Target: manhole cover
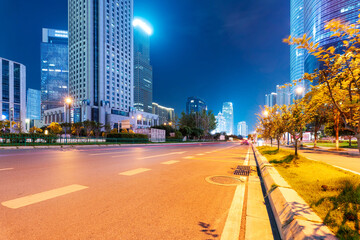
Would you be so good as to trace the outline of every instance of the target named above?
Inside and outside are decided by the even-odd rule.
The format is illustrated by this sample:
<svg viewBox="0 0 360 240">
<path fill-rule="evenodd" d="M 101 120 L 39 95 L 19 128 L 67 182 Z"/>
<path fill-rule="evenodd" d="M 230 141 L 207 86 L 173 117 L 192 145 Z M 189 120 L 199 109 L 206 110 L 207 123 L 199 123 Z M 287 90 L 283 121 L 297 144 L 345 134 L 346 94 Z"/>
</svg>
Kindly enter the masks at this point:
<svg viewBox="0 0 360 240">
<path fill-rule="evenodd" d="M 230 176 L 211 176 L 206 178 L 206 181 L 213 184 L 227 186 L 234 186 L 238 185 L 242 183 L 242 180 L 238 178 Z"/>
</svg>

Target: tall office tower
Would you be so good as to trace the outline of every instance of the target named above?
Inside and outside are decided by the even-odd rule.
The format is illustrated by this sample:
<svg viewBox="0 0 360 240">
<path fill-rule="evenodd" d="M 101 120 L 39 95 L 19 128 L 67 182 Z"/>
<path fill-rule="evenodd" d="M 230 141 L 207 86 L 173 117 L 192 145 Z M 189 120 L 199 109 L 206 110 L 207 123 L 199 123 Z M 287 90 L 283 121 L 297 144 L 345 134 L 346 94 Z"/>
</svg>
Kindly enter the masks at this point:
<svg viewBox="0 0 360 240">
<path fill-rule="evenodd" d="M 21 128 L 24 130 L 25 125 L 26 111 L 26 67 L 19 63 L 2 58 L 0 58 L 0 82 L 1 86 L 0 97 L 0 120 L 10 120 L 20 124 Z M 16 125 L 19 127 L 19 124 Z"/>
<path fill-rule="evenodd" d="M 173 108 L 168 108 L 160 105 L 156 103 L 152 103 L 152 114 L 158 115 L 159 117 L 159 123 L 157 124 L 161 125 L 175 122 L 175 113 Z"/>
<path fill-rule="evenodd" d="M 69 61 L 70 65 L 69 76 L 69 91 L 73 101 L 72 110 L 73 122 L 89 120 L 110 124 L 117 123 L 123 119 L 129 118 L 129 114 L 133 109 L 133 30 L 132 26 L 133 12 L 133 0 L 97 0 L 93 1 L 75 0 L 68 0 L 69 44 Z"/>
<path fill-rule="evenodd" d="M 218 116 L 215 116 L 216 120 L 216 126 L 215 133 L 221 133 L 226 132 L 226 121 L 222 113 L 223 112 L 220 112 L 216 115 Z"/>
<path fill-rule="evenodd" d="M 331 38 L 329 30 L 325 30 L 326 23 L 333 19 L 339 19 L 350 24 L 356 24 L 358 17 L 360 8 L 360 4 L 359 0 L 304 0 L 304 30 L 308 37 L 311 37 L 313 42 L 319 44 L 319 47 L 327 48 L 331 46 L 335 47 L 337 53 L 341 53 L 343 43 L 338 41 L 338 38 Z M 305 52 L 304 60 L 305 72 L 312 72 L 316 69 L 320 67 L 318 61 L 311 55 Z"/>
<path fill-rule="evenodd" d="M 248 127 L 245 121 L 241 121 L 243 122 L 239 122 L 237 126 L 237 135 L 241 135 L 242 137 L 247 138 L 248 134 Z"/>
<path fill-rule="evenodd" d="M 197 97 L 190 97 L 187 99 L 186 108 L 186 113 L 189 114 L 193 112 L 198 112 L 207 111 L 207 106 L 204 100 L 201 99 Z"/>
<path fill-rule="evenodd" d="M 34 126 L 35 126 L 35 121 L 38 122 L 41 120 L 41 92 L 40 90 L 30 89 L 30 87 L 27 91 L 26 102 L 26 109 L 27 109 L 26 113 L 26 117 L 29 121 L 29 124 L 28 129 Z"/>
<path fill-rule="evenodd" d="M 47 110 L 64 106 L 64 101 L 68 94 L 68 76 L 69 72 L 68 49 L 68 32 L 63 30 L 56 30 L 43 28 L 42 33 L 41 54 L 41 105 L 42 103 L 41 112 L 41 116 Z"/>
<path fill-rule="evenodd" d="M 265 106 L 272 107 L 277 104 L 277 94 L 273 92 L 270 94 L 266 94 L 265 97 Z"/>
<path fill-rule="evenodd" d="M 290 35 L 293 37 L 302 37 L 304 33 L 304 0 L 291 0 L 290 5 Z M 290 48 L 290 81 L 292 82 L 298 80 L 302 78 L 304 74 L 304 57 L 305 49 L 297 49 L 297 46 L 291 45 Z M 306 87 L 305 81 L 299 84 L 291 87 L 291 92 L 292 100 L 302 98 L 308 90 Z M 302 94 L 298 95 L 296 90 L 300 85 L 306 89 Z"/>
<path fill-rule="evenodd" d="M 228 135 L 233 135 L 234 133 L 234 120 L 233 107 L 233 103 L 231 102 L 226 102 L 224 103 L 223 104 L 222 113 L 225 119 L 226 124 L 225 131 Z"/>
<path fill-rule="evenodd" d="M 137 110 L 152 113 L 153 85 L 153 78 L 152 67 L 150 64 L 150 35 L 152 34 L 152 30 L 146 23 L 139 19 L 134 19 L 133 23 L 134 29 L 134 106 Z"/>
</svg>

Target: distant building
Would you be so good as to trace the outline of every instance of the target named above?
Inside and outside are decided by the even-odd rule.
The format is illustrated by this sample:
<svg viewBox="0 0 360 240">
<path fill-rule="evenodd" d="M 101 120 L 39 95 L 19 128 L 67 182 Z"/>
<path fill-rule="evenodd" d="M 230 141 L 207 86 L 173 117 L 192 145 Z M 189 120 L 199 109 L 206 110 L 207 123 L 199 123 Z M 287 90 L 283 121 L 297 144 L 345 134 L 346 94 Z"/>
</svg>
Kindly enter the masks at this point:
<svg viewBox="0 0 360 240">
<path fill-rule="evenodd" d="M 27 108 L 26 115 L 26 119 L 28 119 L 29 123 L 28 129 L 34 126 L 40 127 L 41 113 L 41 92 L 40 90 L 30 89 L 30 87 L 27 91 L 27 99 L 26 110 Z"/>
<path fill-rule="evenodd" d="M 134 107 L 138 110 L 150 113 L 152 113 L 153 89 L 153 76 L 152 67 L 150 64 L 150 36 L 152 31 L 150 27 L 145 24 L 144 22 L 139 19 L 134 19 L 133 23 L 134 29 Z"/>
<path fill-rule="evenodd" d="M 225 131 L 227 135 L 233 135 L 234 133 L 234 120 L 233 107 L 233 103 L 231 102 L 226 102 L 224 103 L 223 104 L 222 112 L 224 119 L 225 117 L 225 124 L 226 122 L 225 130 L 227 131 Z"/>
<path fill-rule="evenodd" d="M 186 113 L 189 114 L 193 112 L 198 112 L 207 111 L 207 106 L 204 100 L 201 99 L 197 97 L 190 97 L 187 99 L 186 108 Z"/>
<path fill-rule="evenodd" d="M 21 128 L 24 130 L 25 129 L 26 109 L 26 67 L 22 64 L 2 58 L 0 58 L 0 85 L 1 83 L 0 92 L 0 106 L 1 120 L 9 120 L 14 121 L 21 124 Z"/>
<path fill-rule="evenodd" d="M 274 93 L 268 94 L 266 94 L 265 97 L 265 106 L 272 107 L 277 104 L 277 94 L 273 92 Z"/>
<path fill-rule="evenodd" d="M 47 29 L 43 27 L 42 33 L 41 54 L 41 114 L 43 114 L 45 110 L 47 110 L 64 106 L 64 99 L 68 96 L 69 76 L 68 78 L 69 70 L 68 37 L 68 32 L 63 30 Z"/>
<path fill-rule="evenodd" d="M 289 106 L 291 103 L 291 88 L 292 87 L 283 85 L 284 86 L 277 85 L 276 88 L 277 99 L 276 101 L 278 106 L 282 106 L 285 105 Z"/>
<path fill-rule="evenodd" d="M 247 138 L 248 134 L 248 127 L 245 121 L 241 121 L 243 122 L 239 122 L 237 126 L 237 134 L 243 136 L 241 137 Z"/>
<path fill-rule="evenodd" d="M 216 120 L 216 126 L 215 133 L 221 133 L 226 132 L 226 121 L 222 113 L 223 112 L 220 112 L 216 115 L 218 116 L 215 116 Z"/>
<path fill-rule="evenodd" d="M 171 122 L 172 123 L 176 122 L 175 121 L 175 113 L 173 108 L 168 108 L 160 105 L 156 103 L 152 103 L 152 113 L 158 115 L 159 117 L 159 125 L 167 124 Z"/>
</svg>

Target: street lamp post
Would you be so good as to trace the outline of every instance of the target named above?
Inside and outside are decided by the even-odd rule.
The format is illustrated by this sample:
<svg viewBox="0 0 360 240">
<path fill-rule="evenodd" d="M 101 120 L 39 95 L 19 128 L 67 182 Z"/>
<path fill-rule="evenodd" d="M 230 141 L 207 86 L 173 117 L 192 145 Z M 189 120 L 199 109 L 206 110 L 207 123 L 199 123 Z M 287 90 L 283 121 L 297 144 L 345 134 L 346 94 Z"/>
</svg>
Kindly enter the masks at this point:
<svg viewBox="0 0 360 240">
<path fill-rule="evenodd" d="M 65 100 L 65 118 L 66 116 L 65 121 L 65 141 L 67 145 L 67 135 L 66 131 L 68 122 L 68 117 L 69 119 L 69 124 L 70 122 L 70 109 L 72 101 L 73 100 L 69 97 L 68 96 Z M 68 112 L 69 110 L 69 114 Z"/>
</svg>

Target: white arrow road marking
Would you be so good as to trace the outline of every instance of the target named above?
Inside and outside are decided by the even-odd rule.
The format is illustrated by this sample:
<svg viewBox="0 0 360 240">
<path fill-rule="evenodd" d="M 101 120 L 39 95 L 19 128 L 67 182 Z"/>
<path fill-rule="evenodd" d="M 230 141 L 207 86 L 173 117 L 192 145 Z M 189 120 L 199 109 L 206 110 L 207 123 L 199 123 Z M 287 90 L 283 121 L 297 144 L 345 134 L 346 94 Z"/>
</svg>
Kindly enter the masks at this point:
<svg viewBox="0 0 360 240">
<path fill-rule="evenodd" d="M 186 153 L 187 152 L 175 152 L 171 153 L 158 155 L 149 156 L 140 158 L 137 158 L 138 160 L 145 159 L 160 157 L 172 155 L 178 155 Z"/>
<path fill-rule="evenodd" d="M 88 188 L 88 187 L 80 185 L 71 185 L 64 187 L 51 190 L 19 198 L 12 200 L 7 201 L 0 203 L 4 206 L 9 208 L 16 209 L 47 200 L 51 199 L 68 194 L 78 191 L 83 190 Z"/>
<path fill-rule="evenodd" d="M 118 174 L 120 175 L 127 176 L 131 176 L 141 173 L 148 171 L 152 170 L 151 169 L 143 168 L 139 168 L 137 169 L 131 170 L 124 172 Z"/>
</svg>

